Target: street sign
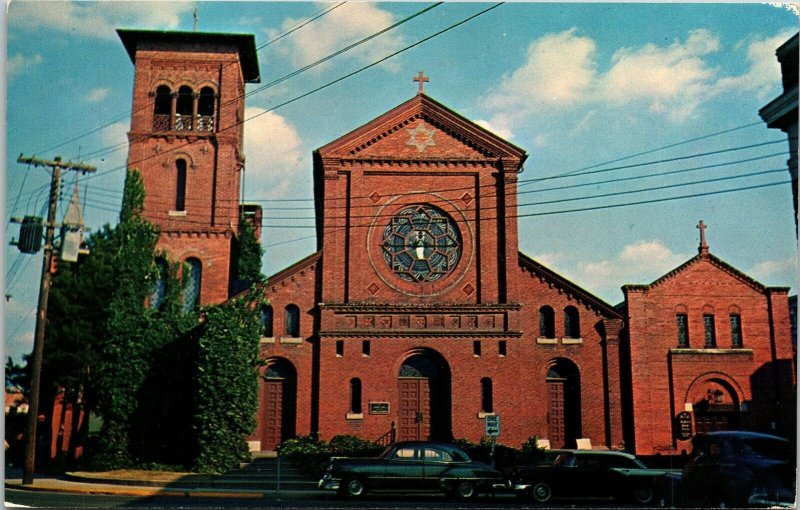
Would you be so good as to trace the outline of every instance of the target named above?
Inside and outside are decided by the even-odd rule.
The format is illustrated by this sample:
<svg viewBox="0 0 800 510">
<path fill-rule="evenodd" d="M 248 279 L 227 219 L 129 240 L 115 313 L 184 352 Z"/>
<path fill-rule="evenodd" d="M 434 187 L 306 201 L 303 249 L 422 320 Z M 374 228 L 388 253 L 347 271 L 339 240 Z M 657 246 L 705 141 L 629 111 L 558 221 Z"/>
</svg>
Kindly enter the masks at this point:
<svg viewBox="0 0 800 510">
<path fill-rule="evenodd" d="M 500 415 L 486 415 L 485 418 L 485 430 L 486 436 L 492 437 L 496 437 L 500 435 Z"/>
</svg>

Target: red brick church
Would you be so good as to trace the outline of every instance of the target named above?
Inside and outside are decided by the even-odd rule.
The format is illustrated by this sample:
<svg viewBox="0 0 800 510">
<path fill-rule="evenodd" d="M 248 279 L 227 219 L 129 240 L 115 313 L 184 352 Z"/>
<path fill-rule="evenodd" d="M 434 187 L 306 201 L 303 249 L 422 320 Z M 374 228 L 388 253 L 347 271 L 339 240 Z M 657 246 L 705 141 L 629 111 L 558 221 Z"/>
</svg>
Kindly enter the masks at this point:
<svg viewBox="0 0 800 510">
<path fill-rule="evenodd" d="M 318 250 L 268 279 L 262 289 L 270 304 L 261 311 L 264 327 L 261 348 L 264 365 L 257 428 L 250 439 L 252 450 L 271 450 L 290 437 L 315 433 L 325 440 L 342 433 L 376 440 L 394 430 L 397 439 L 481 439 L 486 416 L 501 416 L 501 442 L 516 447 L 533 435 L 548 440 L 552 447 L 574 446 L 577 439 L 589 439 L 594 447 L 623 448 L 642 454 L 681 452 L 693 431 L 738 427 L 785 431 L 795 407 L 787 288 L 766 288 L 709 253 L 703 232 L 699 255 L 650 285 L 625 286 L 626 301 L 616 308 L 518 251 L 517 182 L 528 154 L 425 94 L 421 73 L 416 96 L 315 151 L 313 170 Z M 244 86 L 260 79 L 253 36 L 120 30 L 120 36 L 135 66 L 129 164 L 141 170 L 146 188 L 145 216 L 162 229 L 160 245 L 176 261 L 187 261 L 191 281 L 184 299 L 189 303 L 214 304 L 234 294 L 232 244 L 238 233 L 237 216 L 248 208 L 241 204 L 239 188 L 243 169 Z"/>
</svg>

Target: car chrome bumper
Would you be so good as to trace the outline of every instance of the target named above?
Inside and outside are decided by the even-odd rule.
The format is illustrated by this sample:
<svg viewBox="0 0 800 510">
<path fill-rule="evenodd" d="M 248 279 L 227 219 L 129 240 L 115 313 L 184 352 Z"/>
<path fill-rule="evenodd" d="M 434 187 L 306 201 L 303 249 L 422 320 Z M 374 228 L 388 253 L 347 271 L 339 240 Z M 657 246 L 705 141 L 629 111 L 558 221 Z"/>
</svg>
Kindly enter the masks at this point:
<svg viewBox="0 0 800 510">
<path fill-rule="evenodd" d="M 334 491 L 339 490 L 341 482 L 339 479 L 323 477 L 318 484 L 318 488 L 324 490 L 332 490 Z"/>
</svg>

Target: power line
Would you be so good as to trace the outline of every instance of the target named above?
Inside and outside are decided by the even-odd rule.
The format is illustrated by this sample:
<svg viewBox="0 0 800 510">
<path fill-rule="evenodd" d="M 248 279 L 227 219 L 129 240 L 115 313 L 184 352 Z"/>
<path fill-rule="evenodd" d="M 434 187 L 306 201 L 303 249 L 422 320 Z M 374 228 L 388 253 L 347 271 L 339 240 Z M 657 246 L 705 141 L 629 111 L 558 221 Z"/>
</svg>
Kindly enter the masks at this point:
<svg viewBox="0 0 800 510">
<path fill-rule="evenodd" d="M 779 168 L 731 176 L 726 176 L 687 182 L 630 190 L 544 201 L 516 204 L 516 209 L 546 205 L 565 202 L 603 198 L 670 189 L 759 176 L 782 172 L 785 172 L 785 168 Z M 265 228 L 295 228 L 300 229 L 317 228 L 315 215 L 307 217 L 275 217 L 268 220 L 262 219 L 261 226 Z M 349 228 L 360 228 L 373 226 L 377 221 L 390 219 L 394 217 L 394 211 L 380 214 L 352 215 L 352 214 L 335 216 L 327 215 L 326 220 L 340 221 L 349 223 L 355 220 L 365 220 L 366 223 L 349 224 Z M 498 216 L 477 216 L 483 211 L 497 211 L 495 203 L 480 207 L 468 207 L 459 209 L 460 214 L 476 216 L 467 221 L 475 221 L 498 220 Z M 307 220 L 315 223 L 310 225 L 300 224 L 281 225 L 272 223 L 266 225 L 265 221 L 298 221 L 303 221 Z M 183 218 L 181 222 L 185 225 L 207 225 L 207 222 Z M 514 211 L 507 218 L 520 217 L 525 217 L 525 214 L 519 214 Z M 506 204 L 507 208 L 513 207 Z"/>
<path fill-rule="evenodd" d="M 784 154 L 780 152 L 760 156 L 712 164 L 680 169 L 619 178 L 538 189 L 521 191 L 517 190 L 516 195 L 520 195 L 550 191 L 562 191 L 570 189 L 639 180 L 668 176 L 707 169 L 718 168 L 752 162 L 782 155 Z M 362 205 L 349 203 L 345 206 L 330 205 L 326 207 L 326 211 L 345 209 L 349 211 L 360 209 L 373 210 L 375 206 L 371 203 Z M 315 206 L 305 207 L 266 207 L 261 210 L 302 211 L 315 211 Z M 239 205 L 238 200 L 222 200 L 219 209 L 238 209 Z M 186 197 L 186 204 L 193 204 L 208 203 L 210 199 L 205 198 Z M 169 205 L 173 201 L 157 200 L 151 198 L 148 203 L 159 205 Z M 444 191 L 458 191 L 460 188 L 449 188 L 445 190 L 426 190 L 418 193 L 438 193 Z M 249 203 L 258 202 L 271 203 L 270 199 L 256 200 L 250 199 Z M 116 205 L 94 199 L 95 203 L 116 207 Z M 497 198 L 494 194 L 484 195 L 484 198 Z M 411 196 L 415 193 L 404 193 L 400 196 Z M 497 185 L 486 185 L 494 190 Z M 347 200 L 358 199 L 358 197 L 348 197 Z M 439 201 L 432 201 L 433 206 L 446 198 Z M 224 202 L 230 202 L 231 206 L 226 206 Z M 473 190 L 475 186 L 463 189 Z"/>
</svg>

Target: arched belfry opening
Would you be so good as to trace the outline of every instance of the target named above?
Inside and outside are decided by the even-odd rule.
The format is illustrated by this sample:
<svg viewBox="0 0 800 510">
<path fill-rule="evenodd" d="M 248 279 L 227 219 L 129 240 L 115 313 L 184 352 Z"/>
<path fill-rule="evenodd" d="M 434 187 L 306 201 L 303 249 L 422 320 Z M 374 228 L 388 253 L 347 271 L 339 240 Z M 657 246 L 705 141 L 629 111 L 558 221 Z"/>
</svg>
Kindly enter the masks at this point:
<svg viewBox="0 0 800 510">
<path fill-rule="evenodd" d="M 546 376 L 548 438 L 552 446 L 556 448 L 575 448 L 577 439 L 582 437 L 581 416 L 580 375 L 577 366 L 570 360 L 560 358 L 552 361 L 548 368 Z"/>
<path fill-rule="evenodd" d="M 399 393 L 398 414 L 398 440 L 452 440 L 451 373 L 447 361 L 437 352 L 427 349 L 419 349 L 411 352 L 401 365 L 398 376 Z"/>
</svg>

